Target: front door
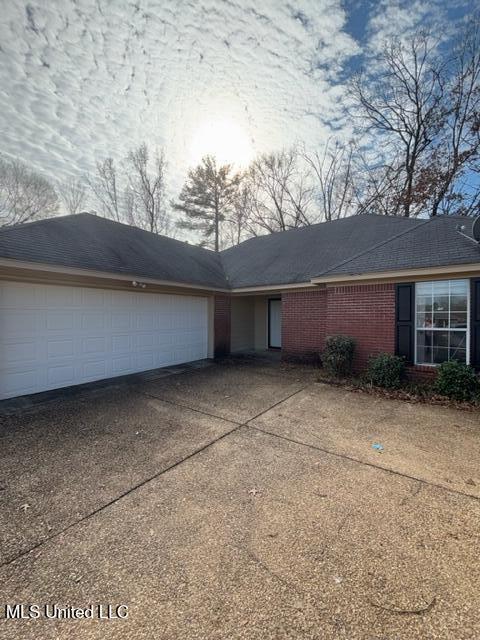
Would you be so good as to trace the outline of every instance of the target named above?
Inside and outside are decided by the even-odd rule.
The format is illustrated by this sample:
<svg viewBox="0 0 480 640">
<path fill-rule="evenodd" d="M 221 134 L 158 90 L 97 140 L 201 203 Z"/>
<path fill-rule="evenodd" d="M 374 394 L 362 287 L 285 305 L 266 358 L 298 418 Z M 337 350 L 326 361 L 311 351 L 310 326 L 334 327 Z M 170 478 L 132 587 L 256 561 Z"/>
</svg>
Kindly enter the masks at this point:
<svg viewBox="0 0 480 640">
<path fill-rule="evenodd" d="M 281 348 L 281 299 L 269 299 L 268 304 L 268 344 L 269 348 Z"/>
</svg>

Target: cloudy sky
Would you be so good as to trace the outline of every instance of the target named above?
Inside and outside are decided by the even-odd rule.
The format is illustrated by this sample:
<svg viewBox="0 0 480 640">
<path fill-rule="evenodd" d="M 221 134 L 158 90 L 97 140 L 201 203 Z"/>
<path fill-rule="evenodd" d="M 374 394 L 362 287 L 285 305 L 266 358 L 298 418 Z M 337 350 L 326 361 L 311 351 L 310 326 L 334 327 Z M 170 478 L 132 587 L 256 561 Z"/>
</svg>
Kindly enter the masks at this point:
<svg viewBox="0 0 480 640">
<path fill-rule="evenodd" d="M 459 0 L 287 0 L 195 0 L 30 0 L 0 0 L 0 113 L 1 151 L 24 160 L 55 180 L 92 171 L 96 160 L 111 155 L 119 160 L 132 147 L 144 141 L 165 150 L 172 184 L 181 185 L 187 167 L 208 151 L 216 152 L 225 160 L 245 162 L 255 153 L 282 148 L 300 140 L 314 147 L 334 131 L 349 135 L 340 108 L 348 98 L 346 83 L 351 72 L 367 62 L 390 33 L 405 33 L 421 26 L 440 32 L 472 11 L 474 2 Z"/>
</svg>

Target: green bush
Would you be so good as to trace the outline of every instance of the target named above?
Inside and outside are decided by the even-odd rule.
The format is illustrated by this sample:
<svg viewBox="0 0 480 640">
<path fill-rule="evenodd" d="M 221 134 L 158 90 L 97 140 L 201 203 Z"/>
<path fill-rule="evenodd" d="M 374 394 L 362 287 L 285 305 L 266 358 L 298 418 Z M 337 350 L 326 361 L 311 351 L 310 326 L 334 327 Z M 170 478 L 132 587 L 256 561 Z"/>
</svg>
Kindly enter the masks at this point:
<svg viewBox="0 0 480 640">
<path fill-rule="evenodd" d="M 440 394 L 459 401 L 467 401 L 472 400 L 478 391 L 479 387 L 478 380 L 473 369 L 467 365 L 453 360 L 440 364 L 437 370 L 437 375 L 435 383 L 435 390 Z"/>
<path fill-rule="evenodd" d="M 389 389 L 394 389 L 400 387 L 405 371 L 405 361 L 401 357 L 386 353 L 382 353 L 369 359 L 368 365 L 366 373 L 366 378 L 370 384 Z"/>
<path fill-rule="evenodd" d="M 353 338 L 341 335 L 336 335 L 327 337 L 324 350 L 322 354 L 322 363 L 327 372 L 335 376 L 340 377 L 346 376 L 351 372 L 354 352 L 355 348 L 355 342 Z"/>
</svg>

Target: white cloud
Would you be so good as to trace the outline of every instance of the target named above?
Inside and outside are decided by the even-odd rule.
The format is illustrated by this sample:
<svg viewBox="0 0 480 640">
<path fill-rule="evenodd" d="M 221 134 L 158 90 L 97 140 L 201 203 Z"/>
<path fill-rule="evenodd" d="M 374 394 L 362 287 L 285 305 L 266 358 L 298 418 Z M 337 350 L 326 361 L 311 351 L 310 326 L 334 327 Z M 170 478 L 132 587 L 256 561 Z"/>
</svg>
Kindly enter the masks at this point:
<svg viewBox="0 0 480 640">
<path fill-rule="evenodd" d="M 120 160 L 129 148 L 143 141 L 165 147 L 174 184 L 179 185 L 191 156 L 189 147 L 199 125 L 209 119 L 228 118 L 242 127 L 257 152 L 286 146 L 300 139 L 315 144 L 329 134 L 329 123 L 339 117 L 344 89 L 335 84 L 344 64 L 358 47 L 344 29 L 346 15 L 339 0 L 266 1 L 261 4 L 252 0 L 212 0 L 196 1 L 135 0 L 104 3 L 93 0 L 33 1 L 4 3 L 0 34 L 0 121 L 4 152 L 18 156 L 52 177 L 83 174 L 93 169 L 95 160 L 110 154 Z"/>
</svg>

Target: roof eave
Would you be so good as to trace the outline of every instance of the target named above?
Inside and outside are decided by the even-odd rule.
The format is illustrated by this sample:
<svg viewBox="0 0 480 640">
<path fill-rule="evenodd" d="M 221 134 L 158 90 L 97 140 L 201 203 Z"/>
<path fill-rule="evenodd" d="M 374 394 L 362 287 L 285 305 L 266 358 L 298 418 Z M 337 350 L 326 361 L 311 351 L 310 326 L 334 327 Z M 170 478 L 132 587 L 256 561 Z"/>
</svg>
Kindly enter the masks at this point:
<svg viewBox="0 0 480 640">
<path fill-rule="evenodd" d="M 189 283 L 145 277 L 138 274 L 120 274 L 115 272 L 99 271 L 91 269 L 83 269 L 37 262 L 20 261 L 14 259 L 0 258 L 0 268 L 15 268 L 21 270 L 31 270 L 54 274 L 60 274 L 83 277 L 93 277 L 107 280 L 132 281 L 139 281 L 143 283 L 158 286 L 181 288 L 193 290 L 217 292 L 220 293 L 229 293 L 231 289 L 204 284 L 197 284 Z"/>
<path fill-rule="evenodd" d="M 343 273 L 319 275 L 310 280 L 315 285 L 339 282 L 351 282 L 389 279 L 421 277 L 432 275 L 442 275 L 466 273 L 476 273 L 480 272 L 480 263 L 476 263 L 454 264 L 419 268 L 414 268 L 380 271 Z"/>
</svg>

